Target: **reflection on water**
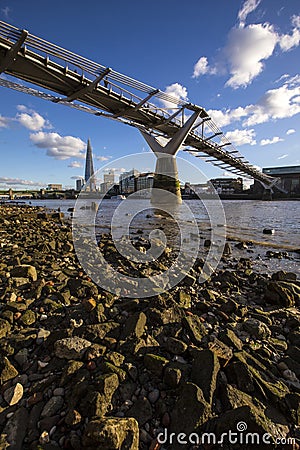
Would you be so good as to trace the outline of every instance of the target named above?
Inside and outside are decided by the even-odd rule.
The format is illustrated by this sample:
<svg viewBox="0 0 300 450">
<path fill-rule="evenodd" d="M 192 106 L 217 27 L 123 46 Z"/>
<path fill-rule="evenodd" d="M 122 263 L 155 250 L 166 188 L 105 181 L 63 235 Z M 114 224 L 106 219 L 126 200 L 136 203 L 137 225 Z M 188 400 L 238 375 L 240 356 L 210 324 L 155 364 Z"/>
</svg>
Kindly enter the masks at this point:
<svg viewBox="0 0 300 450">
<path fill-rule="evenodd" d="M 300 248 L 300 201 L 275 201 L 271 202 L 261 201 L 229 201 L 223 201 L 223 205 L 226 217 L 226 224 L 227 236 L 234 238 L 246 240 L 252 240 L 263 243 L 270 243 L 283 248 Z M 110 227 L 111 219 L 115 209 L 119 202 L 115 200 L 111 200 L 107 199 L 102 201 L 97 217 L 97 227 L 101 228 L 106 232 Z M 200 231 L 204 233 L 210 230 L 211 226 L 208 214 L 203 204 L 198 200 L 188 200 L 185 202 L 192 211 L 198 222 Z M 155 213 L 154 208 L 149 211 L 145 211 L 139 214 L 135 217 L 135 226 L 144 229 L 153 225 L 151 222 L 155 217 L 165 222 L 172 219 L 163 216 L 162 210 Z M 32 200 L 30 204 L 55 209 L 60 208 L 62 212 L 68 213 L 68 209 L 74 206 L 75 200 Z M 271 228 L 275 230 L 274 235 L 263 235 L 263 228 Z M 214 205 L 210 207 L 213 209 Z"/>
</svg>

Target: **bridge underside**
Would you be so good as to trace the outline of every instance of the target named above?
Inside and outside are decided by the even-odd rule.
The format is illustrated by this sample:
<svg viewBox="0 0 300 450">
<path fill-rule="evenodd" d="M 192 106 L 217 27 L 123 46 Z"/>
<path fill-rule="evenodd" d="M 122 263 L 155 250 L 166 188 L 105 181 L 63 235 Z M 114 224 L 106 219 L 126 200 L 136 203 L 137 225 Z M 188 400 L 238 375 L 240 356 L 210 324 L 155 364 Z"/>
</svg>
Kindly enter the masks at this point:
<svg viewBox="0 0 300 450">
<path fill-rule="evenodd" d="M 69 106 L 95 115 L 117 120 L 138 128 L 145 136 L 164 137 L 172 140 L 185 125 L 191 117 L 197 117 L 174 153 L 182 146 L 191 153 L 237 175 L 256 179 L 268 186 L 274 184 L 273 178 L 259 171 L 247 161 L 231 144 L 202 107 L 175 98 L 159 90 L 93 62 L 5 23 L 0 21 L 0 72 L 42 88 L 43 92 L 27 85 L 17 83 L 13 80 L 0 78 L 0 85 L 43 98 L 47 100 Z"/>
</svg>

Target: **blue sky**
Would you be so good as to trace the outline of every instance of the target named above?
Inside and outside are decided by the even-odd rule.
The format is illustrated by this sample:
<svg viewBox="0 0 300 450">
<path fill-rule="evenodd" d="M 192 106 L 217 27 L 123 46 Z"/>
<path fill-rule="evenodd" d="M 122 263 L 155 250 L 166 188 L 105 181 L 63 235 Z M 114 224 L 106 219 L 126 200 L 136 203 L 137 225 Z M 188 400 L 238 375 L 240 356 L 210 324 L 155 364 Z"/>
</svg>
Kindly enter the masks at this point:
<svg viewBox="0 0 300 450">
<path fill-rule="evenodd" d="M 193 0 L 183 3 L 178 0 L 127 1 L 121 0 L 82 2 L 0 0 L 0 19 L 56 44 L 146 83 L 204 107 L 239 151 L 252 163 L 260 167 L 300 164 L 300 0 L 227 0 L 212 0 L 208 2 Z M 61 183 L 65 186 L 74 186 L 74 178 L 83 174 L 84 152 L 87 139 L 91 139 L 97 169 L 118 157 L 149 150 L 140 133 L 133 128 L 7 89 L 0 86 L 0 188 L 23 186 L 45 186 L 49 183 Z M 223 176 L 222 171 L 192 156 L 181 153 L 210 177 Z"/>
</svg>

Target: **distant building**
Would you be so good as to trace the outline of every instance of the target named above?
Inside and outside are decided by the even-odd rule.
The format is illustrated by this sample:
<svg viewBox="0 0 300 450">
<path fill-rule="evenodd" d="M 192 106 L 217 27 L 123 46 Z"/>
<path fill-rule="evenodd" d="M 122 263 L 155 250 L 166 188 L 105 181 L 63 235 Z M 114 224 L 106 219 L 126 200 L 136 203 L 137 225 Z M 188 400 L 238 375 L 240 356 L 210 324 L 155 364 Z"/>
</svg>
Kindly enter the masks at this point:
<svg viewBox="0 0 300 450">
<path fill-rule="evenodd" d="M 218 194 L 237 194 L 242 192 L 243 190 L 243 179 L 241 178 L 235 178 L 223 177 L 225 178 L 221 178 L 211 179 L 210 181 L 216 190 Z"/>
<path fill-rule="evenodd" d="M 198 194 L 205 193 L 209 193 L 210 191 L 210 187 L 208 183 L 204 183 L 192 184 L 188 182 L 186 182 L 184 188 L 184 194 L 187 195 L 193 195 L 194 193 Z"/>
<path fill-rule="evenodd" d="M 48 184 L 47 189 L 49 191 L 62 191 L 62 184 L 56 184 L 50 183 L 52 184 Z"/>
<path fill-rule="evenodd" d="M 300 195 L 300 165 L 297 166 L 283 166 L 279 167 L 263 168 L 262 172 L 273 177 L 280 177 L 280 182 L 279 186 L 285 190 L 289 195 Z M 257 183 L 260 184 L 257 180 L 255 183 L 257 188 Z"/>
<path fill-rule="evenodd" d="M 104 174 L 104 183 L 107 183 L 113 185 L 115 182 L 115 175 L 113 171 L 109 171 L 109 172 Z"/>
<path fill-rule="evenodd" d="M 154 173 L 142 173 L 138 175 L 136 181 L 136 189 L 137 191 L 142 190 L 148 190 L 152 188 L 153 187 L 154 177 Z"/>
<path fill-rule="evenodd" d="M 86 155 L 85 170 L 85 174 L 84 176 L 86 191 L 95 192 L 96 190 L 96 184 L 94 174 L 93 157 L 92 153 L 92 149 L 90 139 L 88 139 Z"/>
<path fill-rule="evenodd" d="M 137 191 L 137 178 L 140 173 L 136 169 L 132 169 L 132 170 L 121 174 L 119 178 L 119 190 L 121 194 L 129 194 Z"/>
<path fill-rule="evenodd" d="M 77 179 L 76 182 L 76 191 L 80 191 L 82 189 L 83 185 L 83 180 L 81 179 Z"/>
</svg>

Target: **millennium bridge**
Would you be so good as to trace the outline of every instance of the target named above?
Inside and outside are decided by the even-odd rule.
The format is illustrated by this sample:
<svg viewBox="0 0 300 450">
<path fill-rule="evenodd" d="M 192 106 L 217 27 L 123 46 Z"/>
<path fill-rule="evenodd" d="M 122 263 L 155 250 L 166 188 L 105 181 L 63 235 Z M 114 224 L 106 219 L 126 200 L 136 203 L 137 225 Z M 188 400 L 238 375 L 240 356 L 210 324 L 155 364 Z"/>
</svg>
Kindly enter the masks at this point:
<svg viewBox="0 0 300 450">
<path fill-rule="evenodd" d="M 85 58 L 6 23 L 0 20 L 0 74 L 6 74 L 12 77 L 0 77 L 0 85 L 18 91 L 36 96 L 52 102 L 68 106 L 97 116 L 119 121 L 136 128 L 140 131 L 157 158 L 156 173 L 165 174 L 177 178 L 176 154 L 180 148 L 214 165 L 240 176 L 256 179 L 268 190 L 280 181 L 261 172 L 241 155 L 239 151 L 228 140 L 203 107 L 179 99 L 160 90 L 115 71 L 110 68 Z M 170 190 L 178 195 L 178 186 Z M 160 143 L 167 139 L 168 143 L 164 146 Z"/>
</svg>

